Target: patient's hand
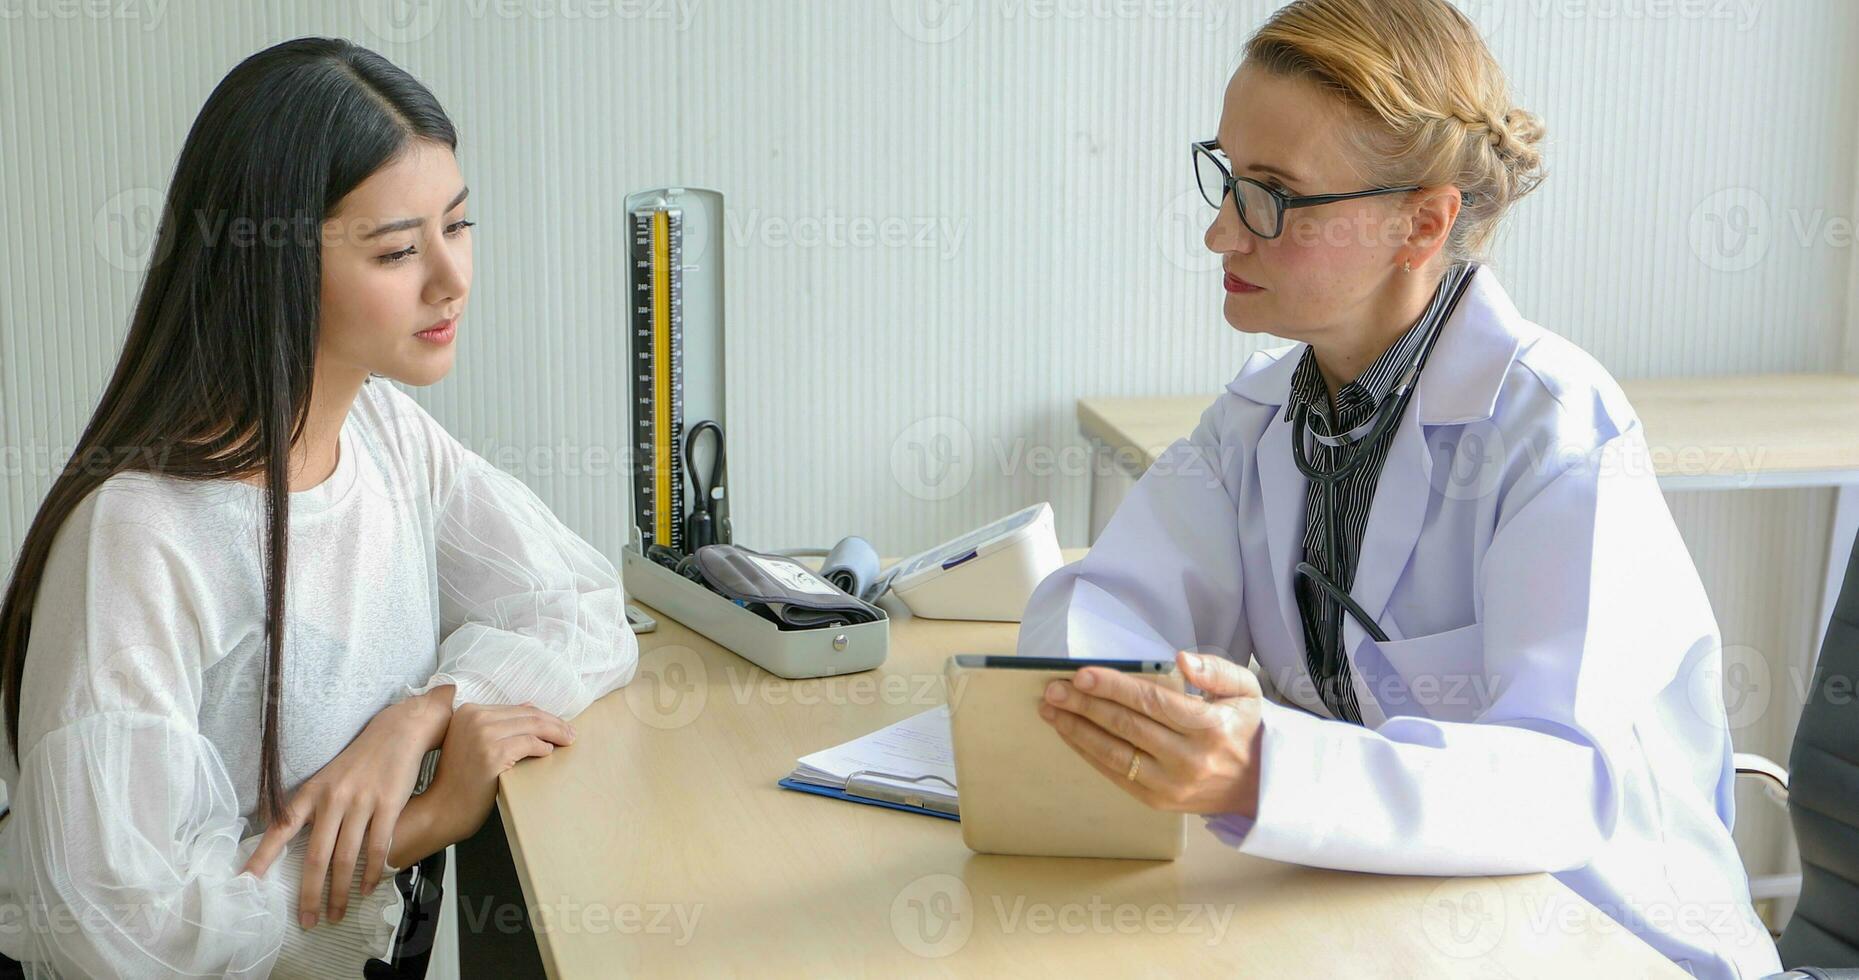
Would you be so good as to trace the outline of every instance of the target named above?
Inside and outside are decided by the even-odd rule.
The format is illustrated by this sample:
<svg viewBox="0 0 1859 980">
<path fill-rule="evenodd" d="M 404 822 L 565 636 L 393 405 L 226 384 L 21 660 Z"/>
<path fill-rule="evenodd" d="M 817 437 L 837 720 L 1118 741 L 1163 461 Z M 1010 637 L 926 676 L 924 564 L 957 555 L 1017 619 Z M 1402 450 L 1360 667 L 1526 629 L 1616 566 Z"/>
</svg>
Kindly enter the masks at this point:
<svg viewBox="0 0 1859 980">
<path fill-rule="evenodd" d="M 415 785 L 425 753 L 438 745 L 448 725 L 453 687 L 446 686 L 382 709 L 343 751 L 297 789 L 285 805 L 285 818 L 268 826 L 258 846 L 243 869 L 263 878 L 270 866 L 305 826 L 310 828 L 300 885 L 298 922 L 303 929 L 312 928 L 320 916 L 337 923 L 345 916 L 355 882 L 353 869 L 361 865 L 360 891 L 371 895 L 383 873 L 396 826 Z M 326 879 L 329 883 L 327 907 L 323 899 Z"/>
<path fill-rule="evenodd" d="M 495 803 L 500 776 L 524 759 L 549 755 L 558 747 L 573 743 L 574 731 L 564 719 L 532 705 L 494 706 L 467 704 L 459 706 L 446 732 L 432 784 L 408 806 L 408 819 L 396 834 L 393 858 L 412 861 L 473 835 L 485 821 Z"/>
<path fill-rule="evenodd" d="M 1221 657 L 1180 652 L 1176 662 L 1188 681 L 1206 692 L 1206 700 L 1164 688 L 1139 676 L 1108 668 L 1084 667 L 1069 680 L 1050 683 L 1039 713 L 1071 747 L 1107 777 L 1152 808 L 1201 814 L 1235 814 L 1256 818 L 1258 804 L 1261 686 L 1254 673 Z M 1142 758 L 1130 777 L 1138 752 Z"/>
</svg>

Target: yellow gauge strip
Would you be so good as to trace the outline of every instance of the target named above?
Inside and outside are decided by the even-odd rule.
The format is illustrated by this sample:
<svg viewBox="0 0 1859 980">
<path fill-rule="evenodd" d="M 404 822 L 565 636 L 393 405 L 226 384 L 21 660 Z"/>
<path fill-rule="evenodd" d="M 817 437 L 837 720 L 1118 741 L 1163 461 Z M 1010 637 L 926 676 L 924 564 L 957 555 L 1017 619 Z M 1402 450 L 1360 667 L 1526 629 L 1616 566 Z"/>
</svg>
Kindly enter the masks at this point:
<svg viewBox="0 0 1859 980">
<path fill-rule="evenodd" d="M 655 541 L 667 544 L 672 543 L 672 483 L 670 414 L 671 334 L 669 290 L 669 239 L 668 212 L 656 209 L 651 216 L 652 261 L 651 276 L 654 382 L 654 431 Z"/>
</svg>

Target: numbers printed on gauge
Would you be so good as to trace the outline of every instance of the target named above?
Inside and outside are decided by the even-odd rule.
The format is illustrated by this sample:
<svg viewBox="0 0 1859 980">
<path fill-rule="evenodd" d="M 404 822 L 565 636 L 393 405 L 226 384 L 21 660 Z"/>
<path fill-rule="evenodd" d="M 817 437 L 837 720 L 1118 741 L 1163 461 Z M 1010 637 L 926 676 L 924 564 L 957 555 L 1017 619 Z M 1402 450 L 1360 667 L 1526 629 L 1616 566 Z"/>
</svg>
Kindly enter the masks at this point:
<svg viewBox="0 0 1859 980">
<path fill-rule="evenodd" d="M 642 370 L 634 376 L 634 398 L 637 435 L 633 485 L 635 518 L 645 545 L 660 544 L 682 551 L 683 531 L 678 516 L 684 512 L 683 463 L 677 450 L 682 440 L 684 424 L 682 261 L 683 213 L 679 207 L 646 206 L 633 209 L 631 250 L 636 292 L 642 300 L 633 306 L 633 353 Z"/>
</svg>

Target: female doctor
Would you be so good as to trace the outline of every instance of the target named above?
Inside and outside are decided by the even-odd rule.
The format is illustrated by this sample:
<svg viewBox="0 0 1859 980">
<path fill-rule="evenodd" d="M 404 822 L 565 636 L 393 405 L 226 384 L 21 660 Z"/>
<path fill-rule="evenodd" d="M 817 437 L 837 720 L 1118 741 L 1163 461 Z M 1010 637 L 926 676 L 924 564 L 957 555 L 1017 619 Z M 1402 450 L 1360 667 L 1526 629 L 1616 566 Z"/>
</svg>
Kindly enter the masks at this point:
<svg viewBox="0 0 1859 980">
<path fill-rule="evenodd" d="M 1245 853 L 1306 865 L 1394 874 L 1487 875 L 1548 871 L 1697 977 L 1756 977 L 1780 970 L 1733 845 L 1732 749 L 1718 679 L 1719 639 L 1709 602 L 1654 480 L 1640 423 L 1615 382 L 1588 354 L 1521 316 L 1490 269 L 1476 264 L 1506 209 L 1540 181 L 1539 121 L 1510 104 L 1506 82 L 1471 24 L 1443 0 L 1296 0 L 1253 35 L 1227 88 L 1216 139 L 1192 149 L 1201 191 L 1218 210 L 1205 241 L 1223 260 L 1226 320 L 1236 328 L 1300 341 L 1252 356 L 1187 439 L 1170 446 L 1123 501 L 1087 556 L 1044 580 L 1026 608 L 1018 651 L 1027 655 L 1175 659 L 1205 698 L 1175 694 L 1117 671 L 1089 667 L 1050 687 L 1038 713 L 1105 777 L 1154 808 L 1202 814 L 1217 837 Z"/>
</svg>

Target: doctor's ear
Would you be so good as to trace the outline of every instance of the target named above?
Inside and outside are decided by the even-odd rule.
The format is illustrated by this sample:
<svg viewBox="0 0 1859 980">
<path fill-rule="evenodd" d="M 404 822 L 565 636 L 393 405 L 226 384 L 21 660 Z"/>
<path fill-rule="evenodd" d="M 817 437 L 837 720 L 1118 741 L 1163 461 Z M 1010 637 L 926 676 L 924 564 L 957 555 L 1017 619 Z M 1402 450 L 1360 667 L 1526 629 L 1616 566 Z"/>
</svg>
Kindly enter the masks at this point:
<svg viewBox="0 0 1859 980">
<path fill-rule="evenodd" d="M 1455 186 L 1425 187 L 1412 193 L 1409 215 L 1410 222 L 1405 239 L 1400 243 L 1403 248 L 1402 259 L 1415 269 L 1425 267 L 1448 242 L 1455 222 L 1464 204 L 1460 192 Z"/>
</svg>

